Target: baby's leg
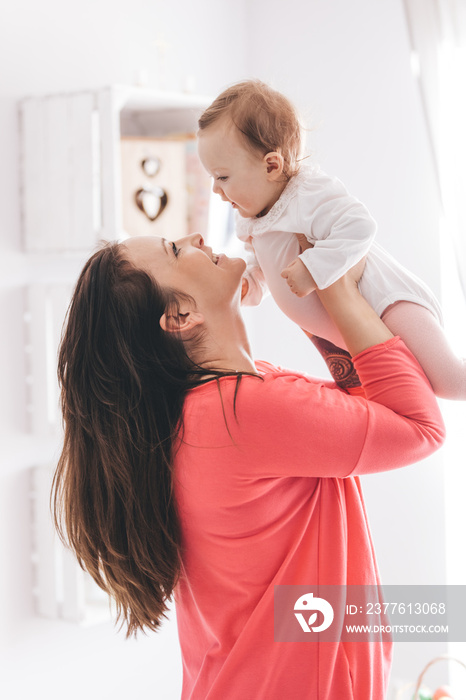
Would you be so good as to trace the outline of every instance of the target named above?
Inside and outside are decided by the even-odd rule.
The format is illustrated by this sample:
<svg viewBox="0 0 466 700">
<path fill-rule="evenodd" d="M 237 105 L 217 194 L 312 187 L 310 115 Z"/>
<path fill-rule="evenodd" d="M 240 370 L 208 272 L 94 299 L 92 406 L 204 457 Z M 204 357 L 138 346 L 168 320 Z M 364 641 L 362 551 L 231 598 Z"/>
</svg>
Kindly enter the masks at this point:
<svg viewBox="0 0 466 700">
<path fill-rule="evenodd" d="M 404 301 L 400 301 L 389 307 L 382 315 L 382 319 L 394 335 L 399 335 L 420 363 L 438 397 L 450 399 L 466 400 L 466 361 L 455 356 L 449 345 L 443 330 L 436 318 L 427 308 L 415 303 Z"/>
</svg>

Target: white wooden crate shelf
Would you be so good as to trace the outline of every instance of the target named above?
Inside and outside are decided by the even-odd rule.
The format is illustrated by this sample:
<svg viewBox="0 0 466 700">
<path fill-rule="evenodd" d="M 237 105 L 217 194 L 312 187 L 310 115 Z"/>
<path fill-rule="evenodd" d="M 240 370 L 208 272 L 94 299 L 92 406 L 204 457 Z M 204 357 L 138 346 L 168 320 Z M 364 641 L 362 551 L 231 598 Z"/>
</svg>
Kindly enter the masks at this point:
<svg viewBox="0 0 466 700">
<path fill-rule="evenodd" d="M 163 137 L 171 134 L 196 132 L 198 115 L 210 103 L 210 98 L 184 94 L 159 92 L 141 88 L 115 85 L 94 91 L 26 98 L 20 104 L 20 119 L 22 166 L 23 239 L 25 252 L 90 250 L 102 239 L 113 240 L 122 236 L 121 175 L 120 141 L 122 136 Z"/>
</svg>

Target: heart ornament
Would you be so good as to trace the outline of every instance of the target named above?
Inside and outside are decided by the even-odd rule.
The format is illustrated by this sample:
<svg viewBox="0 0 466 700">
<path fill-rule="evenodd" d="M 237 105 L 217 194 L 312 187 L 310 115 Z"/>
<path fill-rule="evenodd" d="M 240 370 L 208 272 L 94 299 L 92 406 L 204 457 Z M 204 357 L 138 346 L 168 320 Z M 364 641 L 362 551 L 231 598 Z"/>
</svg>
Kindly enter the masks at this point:
<svg viewBox="0 0 466 700">
<path fill-rule="evenodd" d="M 139 189 L 135 194 L 135 202 L 138 207 L 150 221 L 155 221 L 161 214 L 168 204 L 168 196 L 164 189 L 158 186 L 151 187 L 153 188 L 144 187 Z"/>
<path fill-rule="evenodd" d="M 141 162 L 141 166 L 146 176 L 150 177 L 154 177 L 159 171 L 161 167 L 160 158 L 149 156 Z"/>
</svg>

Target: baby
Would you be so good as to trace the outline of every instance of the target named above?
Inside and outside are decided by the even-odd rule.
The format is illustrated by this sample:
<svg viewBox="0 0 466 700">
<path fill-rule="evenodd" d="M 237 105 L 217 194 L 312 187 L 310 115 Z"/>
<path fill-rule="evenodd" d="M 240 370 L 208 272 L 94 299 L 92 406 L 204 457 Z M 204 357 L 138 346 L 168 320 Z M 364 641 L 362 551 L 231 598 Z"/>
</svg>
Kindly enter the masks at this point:
<svg viewBox="0 0 466 700">
<path fill-rule="evenodd" d="M 248 262 L 243 289 L 243 304 L 258 305 L 268 288 L 280 308 L 310 336 L 325 340 L 340 348 L 346 348 L 343 340 L 313 290 L 327 288 L 366 255 L 366 264 L 359 285 L 360 291 L 395 335 L 399 335 L 417 358 L 429 379 L 437 396 L 452 399 L 466 399 L 466 363 L 454 355 L 443 333 L 441 309 L 433 294 L 423 282 L 403 267 L 374 241 L 377 225 L 364 205 L 350 194 L 339 180 L 322 172 L 317 165 L 301 163 L 301 127 L 294 108 L 287 98 L 260 81 L 245 81 L 232 86 L 216 98 L 199 119 L 198 146 L 200 159 L 213 180 L 213 191 L 232 204 L 237 213 L 237 235 L 245 244 Z M 301 245 L 297 234 L 308 242 Z"/>
</svg>

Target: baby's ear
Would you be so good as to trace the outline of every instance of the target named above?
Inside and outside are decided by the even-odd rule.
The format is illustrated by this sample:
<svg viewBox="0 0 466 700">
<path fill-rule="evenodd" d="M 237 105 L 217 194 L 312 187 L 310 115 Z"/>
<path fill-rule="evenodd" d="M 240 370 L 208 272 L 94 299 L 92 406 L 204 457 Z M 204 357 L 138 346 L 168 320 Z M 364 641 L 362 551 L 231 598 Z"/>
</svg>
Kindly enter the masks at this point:
<svg viewBox="0 0 466 700">
<path fill-rule="evenodd" d="M 268 180 L 274 181 L 280 178 L 283 173 L 284 165 L 284 159 L 280 152 L 275 151 L 267 153 L 264 157 L 264 162 L 266 166 L 267 176 Z"/>
</svg>

